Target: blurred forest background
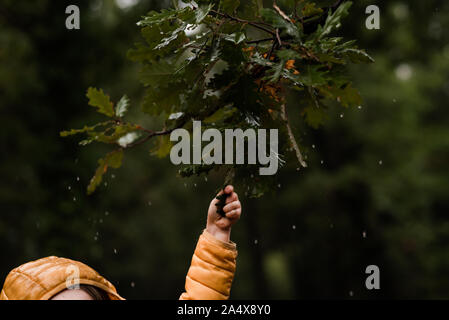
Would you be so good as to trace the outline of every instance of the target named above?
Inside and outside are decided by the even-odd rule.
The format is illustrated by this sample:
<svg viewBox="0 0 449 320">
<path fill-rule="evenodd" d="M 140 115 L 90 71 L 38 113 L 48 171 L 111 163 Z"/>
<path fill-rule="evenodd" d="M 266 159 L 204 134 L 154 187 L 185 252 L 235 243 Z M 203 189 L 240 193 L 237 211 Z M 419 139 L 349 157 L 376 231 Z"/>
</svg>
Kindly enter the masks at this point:
<svg viewBox="0 0 449 320">
<path fill-rule="evenodd" d="M 239 249 L 238 267 L 231 299 L 400 298 L 449 298 L 449 107 L 449 2 L 441 0 L 377 1 L 356 1 L 340 33 L 354 39 L 376 59 L 376 64 L 352 67 L 351 73 L 365 100 L 360 110 L 336 110 L 323 129 L 306 131 L 301 145 L 307 150 L 309 169 L 298 171 L 295 165 L 281 169 L 278 189 L 260 199 L 245 199 L 242 191 L 243 217 L 231 234 Z M 0 0 L 0 277 L 2 282 L 13 267 L 49 255 L 69 257 L 89 264 L 116 285 L 120 294 L 129 299 L 177 299 L 183 290 L 185 277 L 197 239 L 205 225 L 207 207 L 222 182 L 219 177 L 186 180 L 176 177 L 177 170 L 168 159 L 160 160 L 150 155 L 149 146 L 142 146 L 127 154 L 122 170 L 108 172 L 104 185 L 92 196 L 88 197 L 85 190 L 100 157 L 108 150 L 101 147 L 78 147 L 76 139 L 59 138 L 60 130 L 79 127 L 99 120 L 87 103 L 85 92 L 89 86 L 103 87 L 116 102 L 125 92 L 135 102 L 141 100 L 143 90 L 137 78 L 138 66 L 126 59 L 126 52 L 141 38 L 135 22 L 149 10 L 168 6 L 168 1 L 131 0 L 59 1 L 42 0 L 30 1 Z M 70 31 L 65 28 L 65 7 L 75 3 L 81 8 L 81 31 Z M 380 267 L 382 289 L 369 291 L 365 288 L 365 268 L 372 263 Z M 367 30 L 365 8 L 373 3 L 381 8 L 381 30 Z M 135 121 L 139 123 L 138 106 L 134 104 Z"/>
</svg>

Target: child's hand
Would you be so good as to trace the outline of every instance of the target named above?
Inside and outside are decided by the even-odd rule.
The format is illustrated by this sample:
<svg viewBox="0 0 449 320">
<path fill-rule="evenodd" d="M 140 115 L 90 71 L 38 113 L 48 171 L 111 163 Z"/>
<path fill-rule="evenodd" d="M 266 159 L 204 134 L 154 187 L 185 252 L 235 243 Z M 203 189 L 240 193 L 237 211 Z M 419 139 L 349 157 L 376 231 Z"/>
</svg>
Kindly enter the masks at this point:
<svg viewBox="0 0 449 320">
<path fill-rule="evenodd" d="M 227 215 L 224 217 L 217 213 L 217 209 L 216 204 L 220 201 L 214 198 L 209 206 L 206 230 L 218 239 L 225 242 L 230 242 L 230 234 L 232 225 L 236 223 L 240 219 L 241 213 L 241 204 L 238 198 L 238 196 L 234 191 L 233 186 L 227 186 L 223 192 L 228 195 L 226 200 L 226 204 L 223 208 L 223 212 Z M 222 190 L 217 196 L 223 194 Z"/>
</svg>

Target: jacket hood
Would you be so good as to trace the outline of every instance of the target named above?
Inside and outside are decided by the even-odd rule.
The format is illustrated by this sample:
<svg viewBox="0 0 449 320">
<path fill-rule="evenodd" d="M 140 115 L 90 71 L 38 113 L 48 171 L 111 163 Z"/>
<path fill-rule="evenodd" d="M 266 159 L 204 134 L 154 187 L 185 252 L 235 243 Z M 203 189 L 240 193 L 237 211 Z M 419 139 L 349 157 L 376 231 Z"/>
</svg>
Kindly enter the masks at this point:
<svg viewBox="0 0 449 320">
<path fill-rule="evenodd" d="M 64 258 L 61 258 L 52 256 L 27 263 L 19 267 L 12 270 L 7 277 L 0 295 L 0 300 L 49 300 L 55 295 L 67 289 L 67 283 L 68 279 L 79 279 L 79 284 L 90 285 L 96 287 L 105 291 L 111 300 L 124 300 L 117 292 L 115 287 L 111 283 L 90 267 L 80 262 Z"/>
</svg>

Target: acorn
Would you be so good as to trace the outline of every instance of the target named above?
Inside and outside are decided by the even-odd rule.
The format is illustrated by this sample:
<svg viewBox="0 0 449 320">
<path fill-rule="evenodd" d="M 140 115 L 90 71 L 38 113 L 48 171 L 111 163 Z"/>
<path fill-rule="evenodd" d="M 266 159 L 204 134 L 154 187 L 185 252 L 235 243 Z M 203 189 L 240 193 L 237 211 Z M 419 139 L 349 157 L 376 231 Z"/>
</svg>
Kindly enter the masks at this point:
<svg viewBox="0 0 449 320">
<path fill-rule="evenodd" d="M 225 217 L 226 215 L 223 209 L 226 204 L 226 199 L 227 199 L 229 195 L 224 193 L 220 195 L 215 198 L 220 201 L 214 205 L 217 207 L 217 212 L 220 216 Z"/>
</svg>

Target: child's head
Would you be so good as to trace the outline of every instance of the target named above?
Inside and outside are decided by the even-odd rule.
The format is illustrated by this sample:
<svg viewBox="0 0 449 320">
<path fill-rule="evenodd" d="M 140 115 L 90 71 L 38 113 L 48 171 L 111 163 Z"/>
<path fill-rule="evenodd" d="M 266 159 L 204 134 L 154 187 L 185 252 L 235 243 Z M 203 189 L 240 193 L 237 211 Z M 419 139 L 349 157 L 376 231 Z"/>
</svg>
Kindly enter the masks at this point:
<svg viewBox="0 0 449 320">
<path fill-rule="evenodd" d="M 55 257 L 49 257 L 27 263 L 11 271 L 7 277 L 0 295 L 0 300 L 124 300 L 117 292 L 113 285 L 94 270 L 88 266 L 80 262 L 68 259 Z"/>
</svg>

